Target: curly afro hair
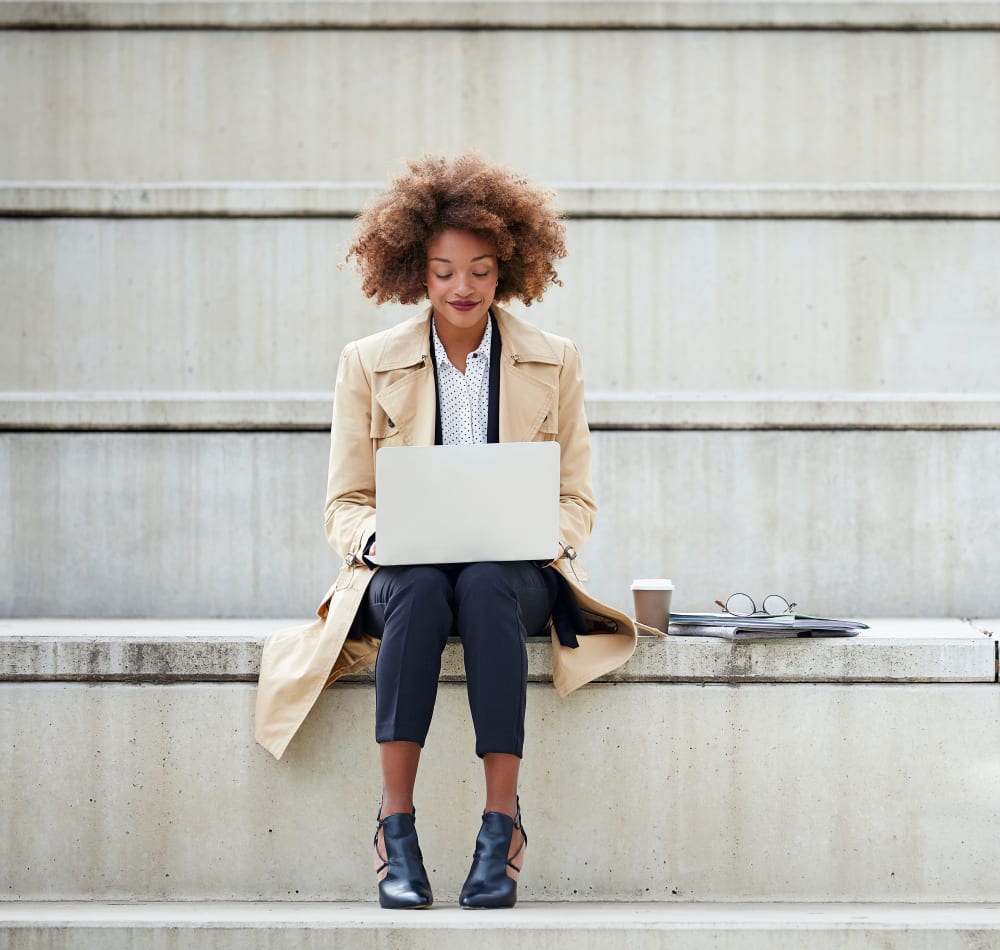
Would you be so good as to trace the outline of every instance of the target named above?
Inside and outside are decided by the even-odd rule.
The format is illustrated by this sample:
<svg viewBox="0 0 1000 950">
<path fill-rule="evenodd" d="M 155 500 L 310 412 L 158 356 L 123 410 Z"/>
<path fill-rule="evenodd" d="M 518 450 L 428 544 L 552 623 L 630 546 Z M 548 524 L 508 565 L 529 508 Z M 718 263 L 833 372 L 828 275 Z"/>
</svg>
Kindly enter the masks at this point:
<svg viewBox="0 0 1000 950">
<path fill-rule="evenodd" d="M 541 298 L 550 284 L 560 284 L 553 262 L 566 256 L 565 229 L 552 204 L 554 193 L 543 189 L 505 167 L 488 162 L 476 152 L 468 152 L 451 161 L 439 156 L 426 156 L 408 162 L 409 172 L 394 179 L 391 186 L 358 216 L 356 232 L 344 260 L 355 260 L 365 295 L 380 304 L 391 301 L 412 305 L 426 299 L 426 249 L 435 237 L 447 229 L 468 230 L 493 241 L 499 261 L 499 283 L 494 297 L 499 304 L 515 298 L 528 305 Z"/>
</svg>

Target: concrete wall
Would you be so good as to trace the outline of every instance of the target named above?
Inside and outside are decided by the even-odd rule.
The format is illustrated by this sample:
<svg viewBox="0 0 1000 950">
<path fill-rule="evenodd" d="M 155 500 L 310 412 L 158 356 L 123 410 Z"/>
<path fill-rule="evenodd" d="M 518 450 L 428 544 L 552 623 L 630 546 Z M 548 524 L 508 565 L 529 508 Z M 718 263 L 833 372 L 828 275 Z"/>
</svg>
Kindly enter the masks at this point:
<svg viewBox="0 0 1000 950">
<path fill-rule="evenodd" d="M 320 527 L 333 358 L 345 340 L 396 320 L 359 299 L 354 277 L 336 270 L 356 211 L 407 155 L 475 147 L 557 187 L 570 221 L 565 283 L 528 316 L 579 341 L 585 357 L 601 516 L 586 555 L 595 593 L 624 608 L 632 575 L 671 573 L 679 608 L 702 609 L 733 589 L 785 593 L 819 613 L 998 616 L 1000 284 L 1000 4 L 993 2 L 498 2 L 0 3 L 0 615 L 256 618 L 308 614 L 335 568 Z M 946 950 L 995 944 L 999 755 L 996 622 L 912 621 L 844 643 L 644 642 L 624 669 L 560 703 L 547 683 L 547 645 L 530 643 L 529 736 L 521 794 L 532 842 L 521 900 L 576 902 L 569 909 L 536 904 L 482 927 L 446 910 L 415 926 L 332 900 L 372 899 L 367 863 L 378 787 L 370 682 L 363 677 L 327 692 L 280 764 L 252 744 L 252 705 L 260 637 L 279 621 L 118 620 L 113 628 L 41 620 L 0 622 L 0 842 L 0 947 L 229 947 L 490 946 L 787 950 Z M 439 903 L 451 903 L 464 874 L 481 803 L 456 647 L 450 647 L 418 798 L 421 834 Z"/>
<path fill-rule="evenodd" d="M 880 616 L 977 616 L 1000 613 L 995 539 L 1000 535 L 1000 494 L 991 473 L 1000 469 L 1000 444 L 994 431 L 876 431 L 768 431 L 598 432 L 593 435 L 595 486 L 602 507 L 592 541 L 583 552 L 595 594 L 629 610 L 631 577 L 663 573 L 675 579 L 677 608 L 703 611 L 735 590 L 784 593 L 812 611 Z M 337 569 L 321 528 L 328 438 L 322 433 L 11 433 L 1 438 L 0 612 L 18 616 L 304 616 L 310 613 Z"/>
<path fill-rule="evenodd" d="M 8 32 L 0 35 L 0 139 L 8 143 L 0 160 L 0 178 L 128 180 L 382 180 L 404 157 L 428 150 L 454 152 L 473 144 L 532 175 L 552 180 L 842 182 L 993 182 L 1000 162 L 1000 85 L 1000 36 L 993 32 L 598 30 L 377 30 Z"/>
<path fill-rule="evenodd" d="M 520 895 L 524 900 L 748 900 L 995 901 L 998 750 L 1000 692 L 995 683 L 959 685 L 764 685 L 624 684 L 593 686 L 560 702 L 549 684 L 531 686 L 521 795 L 529 837 L 537 832 Z M 0 884 L 8 899 L 131 899 L 366 900 L 373 891 L 366 869 L 379 787 L 376 747 L 370 738 L 373 690 L 345 684 L 327 692 L 280 764 L 252 741 L 252 685 L 143 686 L 70 684 L 0 685 L 0 730 L 10 782 L 0 806 L 6 841 Z M 417 803 L 422 847 L 440 900 L 451 903 L 461 885 L 478 823 L 481 782 L 461 683 L 441 687 Z"/>
<path fill-rule="evenodd" d="M 564 283 L 527 316 L 580 342 L 586 364 L 602 516 L 587 552 L 595 593 L 623 607 L 633 574 L 673 574 L 680 606 L 703 610 L 731 588 L 780 589 L 817 612 L 919 615 L 998 613 L 995 472 L 1000 447 L 1000 284 L 995 263 L 1000 245 L 1000 15 L 995 4 L 342 4 L 0 4 L 0 315 L 7 345 L 0 348 L 0 611 L 15 615 L 255 615 L 308 613 L 334 564 L 319 529 L 333 360 L 345 341 L 399 319 L 399 308 L 378 312 L 359 296 L 355 276 L 337 270 L 357 207 L 411 154 L 476 147 L 558 187 L 570 218 Z"/>
<path fill-rule="evenodd" d="M 903 220 L 641 220 L 601 218 L 570 221 L 562 288 L 552 287 L 543 303 L 521 312 L 547 328 L 573 337 L 582 348 L 590 392 L 771 392 L 995 393 L 1000 349 L 1000 222 Z M 349 340 L 389 325 L 408 311 L 397 307 L 375 308 L 361 296 L 355 275 L 338 269 L 353 226 L 345 219 L 19 219 L 0 219 L 0 279 L 4 325 L 17 344 L 0 351 L 0 379 L 5 390 L 82 391 L 332 390 L 339 348 Z"/>
</svg>

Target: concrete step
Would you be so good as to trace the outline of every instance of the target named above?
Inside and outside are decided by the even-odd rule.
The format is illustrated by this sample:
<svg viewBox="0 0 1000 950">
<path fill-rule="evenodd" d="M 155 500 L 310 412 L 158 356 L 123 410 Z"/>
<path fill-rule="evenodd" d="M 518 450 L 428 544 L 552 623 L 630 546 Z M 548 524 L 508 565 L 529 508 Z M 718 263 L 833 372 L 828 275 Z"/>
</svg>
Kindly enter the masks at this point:
<svg viewBox="0 0 1000 950">
<path fill-rule="evenodd" d="M 996 393 L 995 354 L 1000 351 L 1000 326 L 993 303 L 1000 298 L 1000 275 L 995 265 L 1000 239 L 1000 220 L 707 220 L 590 218 L 568 222 L 569 259 L 559 268 L 566 286 L 551 288 L 543 304 L 519 313 L 579 343 L 591 392 L 883 393 Z M 353 226 L 348 219 L 7 218 L 0 218 L 0 319 L 18 345 L 0 349 L 0 379 L 7 391 L 329 391 L 333 386 L 337 356 L 345 342 L 397 322 L 414 308 L 375 307 L 362 298 L 355 275 L 336 269 Z"/>
<path fill-rule="evenodd" d="M 886 30 L 461 29 L 187 30 L 7 30 L 0 33 L 0 87 L 8 91 L 0 115 L 0 179 L 173 180 L 310 180 L 379 181 L 399 169 L 400 157 L 428 151 L 455 152 L 471 144 L 535 177 L 556 180 L 707 182 L 993 182 L 1000 163 L 1000 85 L 1000 40 L 995 3 L 984 7 L 990 30 Z M 510 102 L 545 102 L 545 109 L 507 109 Z M 453 79 L 443 91 L 438 81 L 442 62 Z M 883 16 L 894 7 L 914 9 L 916 4 L 876 4 Z M 427 120 L 427 100 L 433 89 L 435 118 Z"/>
<path fill-rule="evenodd" d="M 596 431 L 593 435 L 595 489 L 601 509 L 583 556 L 595 595 L 628 610 L 634 576 L 672 576 L 677 610 L 704 610 L 734 590 L 785 593 L 818 614 L 950 616 L 1000 615 L 994 538 L 1000 535 L 1000 486 L 988 474 L 1000 468 L 1000 430 Z M 311 612 L 338 568 L 321 529 L 329 437 L 319 432 L 11 432 L 0 434 L 0 510 L 7 512 L 7 527 L 0 535 L 0 613 L 9 616 L 295 616 Z"/>
<path fill-rule="evenodd" d="M 592 391 L 584 398 L 591 431 L 776 430 L 807 429 L 826 431 L 857 430 L 990 431 L 1000 429 L 1000 394 L 916 393 L 769 393 L 760 395 L 742 392 L 641 392 L 623 393 Z M 0 392 L 0 432 L 253 432 L 258 431 L 325 432 L 329 429 L 333 392 L 264 392 L 258 391 L 194 392 L 147 391 L 137 392 L 86 391 Z"/>
<path fill-rule="evenodd" d="M 1000 804 L 995 793 L 1000 713 L 995 623 L 879 621 L 858 640 L 738 644 L 682 639 L 642 641 L 635 659 L 613 677 L 559 701 L 548 682 L 545 644 L 533 644 L 521 799 L 531 844 L 520 893 L 527 901 L 995 901 Z M 0 656 L 0 740 L 8 782 L 0 804 L 0 826 L 8 828 L 0 891 L 12 900 L 371 900 L 370 841 L 380 782 L 372 729 L 374 692 L 369 679 L 340 684 L 327 691 L 280 763 L 252 743 L 253 671 L 253 646 L 266 624 L 193 624 L 189 631 L 132 621 L 104 627 L 38 621 L 4 626 Z M 481 808 L 481 767 L 475 758 L 457 647 L 452 644 L 422 765 L 417 804 L 423 854 L 442 903 L 453 900 L 465 875 Z"/>
<path fill-rule="evenodd" d="M 193 950 L 307 950 L 348 947 L 362 950 L 404 945 L 411 950 L 465 950 L 473 941 L 478 948 L 504 950 L 513 945 L 526 950 L 648 950 L 667 947 L 675 950 L 854 950 L 962 950 L 1000 946 L 1000 905 L 810 904 L 533 904 L 521 902 L 515 910 L 479 915 L 444 906 L 422 914 L 385 911 L 372 904 L 238 903 L 74 904 L 73 903 L 0 903 L 0 949 L 5 950 L 156 950 L 169 941 Z"/>
<path fill-rule="evenodd" d="M 281 0 L 258 0 L 229 4 L 198 0 L 179 3 L 160 0 L 132 0 L 36 3 L 7 1 L 0 3 L 0 26 L 17 28 L 90 29 L 206 28 L 227 29 L 353 29 L 364 28 L 421 29 L 733 29 L 888 29 L 988 30 L 1000 28 L 1000 7 L 995 0 L 899 0 L 875 3 L 865 0 L 790 0 L 690 0 L 684 3 L 652 3 L 647 0 L 619 0 L 613 3 L 595 3 L 584 0 L 518 0 L 517 4 L 501 0 L 390 0 L 361 4 L 353 0 L 314 0 L 292 3 Z"/>
<path fill-rule="evenodd" d="M 676 625 L 671 627 L 671 639 L 665 643 L 654 637 L 641 637 L 631 660 L 599 682 L 673 683 L 986 683 L 995 682 L 1000 620 L 978 619 L 881 618 L 868 621 L 870 629 L 854 637 L 767 642 L 745 642 L 734 647 L 717 639 L 686 636 Z M 118 682 L 153 684 L 192 682 L 257 682 L 261 644 L 269 632 L 305 622 L 301 619 L 75 619 L 0 619 L 0 682 Z M 550 646 L 546 638 L 532 638 L 528 644 L 530 682 L 551 682 Z M 443 654 L 441 682 L 465 682 L 460 643 L 452 638 Z M 371 683 L 374 677 L 371 669 L 346 677 L 344 682 Z"/>
<path fill-rule="evenodd" d="M 762 185 L 753 183 L 678 185 L 656 182 L 608 182 L 562 181 L 547 184 L 558 192 L 558 208 L 567 218 L 706 219 L 781 218 L 838 219 L 995 219 L 1000 216 L 1000 186 L 994 183 L 966 185 L 930 184 L 776 184 Z M 291 217 L 352 218 L 384 188 L 383 183 L 311 182 L 148 182 L 0 181 L 0 215 L 54 217 L 194 217 Z"/>
</svg>

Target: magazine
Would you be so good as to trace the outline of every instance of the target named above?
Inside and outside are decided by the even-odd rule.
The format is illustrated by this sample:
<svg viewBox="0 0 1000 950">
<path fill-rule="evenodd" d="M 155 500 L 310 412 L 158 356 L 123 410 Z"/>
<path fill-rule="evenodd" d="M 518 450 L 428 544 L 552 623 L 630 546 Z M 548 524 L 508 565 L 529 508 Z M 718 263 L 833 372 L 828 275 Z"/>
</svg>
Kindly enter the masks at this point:
<svg viewBox="0 0 1000 950">
<path fill-rule="evenodd" d="M 739 617 L 724 613 L 670 613 L 670 631 L 671 635 L 712 637 L 735 640 L 770 639 L 805 637 L 835 637 L 856 636 L 862 630 L 870 629 L 862 622 L 854 620 L 824 618 L 801 614 L 759 615 Z"/>
</svg>

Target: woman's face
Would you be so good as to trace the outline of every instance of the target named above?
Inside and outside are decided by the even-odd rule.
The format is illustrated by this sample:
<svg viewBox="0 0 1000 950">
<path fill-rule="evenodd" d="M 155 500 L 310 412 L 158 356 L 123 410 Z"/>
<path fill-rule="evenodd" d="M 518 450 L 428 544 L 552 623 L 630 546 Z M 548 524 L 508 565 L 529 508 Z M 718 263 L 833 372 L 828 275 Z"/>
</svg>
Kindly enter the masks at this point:
<svg viewBox="0 0 1000 950">
<path fill-rule="evenodd" d="M 498 266 L 493 242 L 468 231 L 451 229 L 441 233 L 429 245 L 427 254 L 426 285 L 435 316 L 458 330 L 484 330 L 489 308 L 493 301 L 498 279 Z"/>
</svg>

